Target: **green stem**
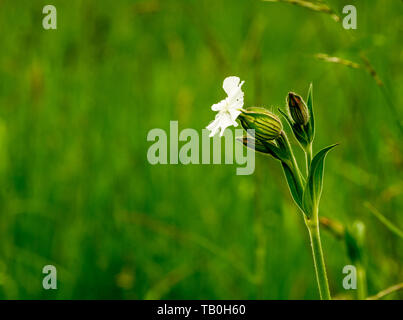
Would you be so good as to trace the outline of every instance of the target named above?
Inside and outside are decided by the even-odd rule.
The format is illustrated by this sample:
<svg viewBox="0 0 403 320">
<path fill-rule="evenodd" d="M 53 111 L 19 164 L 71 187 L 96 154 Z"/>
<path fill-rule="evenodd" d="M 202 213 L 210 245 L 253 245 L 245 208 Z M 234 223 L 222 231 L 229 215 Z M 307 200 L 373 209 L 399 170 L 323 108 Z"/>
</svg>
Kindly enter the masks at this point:
<svg viewBox="0 0 403 320">
<path fill-rule="evenodd" d="M 280 148 L 285 148 L 287 151 L 290 157 L 291 165 L 294 172 L 296 172 L 296 176 L 299 184 L 301 186 L 301 190 L 303 190 L 303 187 L 305 183 L 304 179 L 302 175 L 295 157 L 287 136 L 284 131 L 282 131 L 279 138 L 278 137 L 277 141 L 280 145 Z"/>
<path fill-rule="evenodd" d="M 309 220 L 306 215 L 304 215 L 305 221 L 309 232 L 316 276 L 318 284 L 321 300 L 331 300 L 330 292 L 326 273 L 326 269 L 322 249 L 319 230 L 319 224 L 318 209 L 316 209 Z M 288 139 L 284 131 L 282 131 L 277 141 L 281 149 L 286 150 L 289 157 L 289 161 L 292 168 L 295 173 L 296 179 L 300 189 L 303 190 L 305 183 L 304 179 L 302 175 Z M 307 171 L 308 173 L 312 157 L 312 142 L 307 148 L 305 152 L 306 153 Z"/>
<path fill-rule="evenodd" d="M 312 215 L 312 219 L 305 218 L 306 225 L 307 225 L 310 237 L 312 251 L 315 270 L 320 296 L 322 300 L 331 300 L 331 297 L 328 282 L 325 263 L 322 248 L 319 229 L 319 223 L 318 208 Z M 312 160 L 312 142 L 305 148 L 306 168 L 307 176 L 309 176 L 309 172 Z"/>
<path fill-rule="evenodd" d="M 310 166 L 312 161 L 312 143 L 311 143 L 305 148 L 304 152 L 305 151 L 306 164 L 306 168 L 307 176 L 309 175 Z"/>
<path fill-rule="evenodd" d="M 328 282 L 326 270 L 322 248 L 319 230 L 318 216 L 317 213 L 309 220 L 306 217 L 306 225 L 307 225 L 310 237 L 312 251 L 316 277 L 319 289 L 320 297 L 323 300 L 331 300 L 331 297 Z"/>
</svg>

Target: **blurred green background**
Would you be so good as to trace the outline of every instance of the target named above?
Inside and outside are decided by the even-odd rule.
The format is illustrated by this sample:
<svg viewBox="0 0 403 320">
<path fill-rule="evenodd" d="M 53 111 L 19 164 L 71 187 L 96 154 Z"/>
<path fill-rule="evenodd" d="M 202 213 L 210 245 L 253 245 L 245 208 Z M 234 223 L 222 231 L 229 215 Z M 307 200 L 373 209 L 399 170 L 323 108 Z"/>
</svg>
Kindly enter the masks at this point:
<svg viewBox="0 0 403 320">
<path fill-rule="evenodd" d="M 309 84 L 313 81 L 317 131 L 314 150 L 337 142 L 341 144 L 327 159 L 320 214 L 349 226 L 359 218 L 367 227 L 366 262 L 369 295 L 403 280 L 403 242 L 375 218 L 364 204 L 368 202 L 402 229 L 403 155 L 400 115 L 403 100 L 402 1 L 327 1 L 339 16 L 345 4 L 355 4 L 358 12 L 358 30 L 345 30 L 328 15 L 287 4 L 252 1 L 213 0 L 79 1 L 1 0 L 0 8 L 0 299 L 161 299 L 317 299 L 318 295 L 307 233 L 300 213 L 291 200 L 279 163 L 257 154 L 255 174 L 248 176 L 235 176 L 236 165 L 150 165 L 147 160 L 147 132 L 153 128 L 169 129 L 169 120 L 179 120 L 179 128 L 203 129 L 215 116 L 209 107 L 223 98 L 222 81 L 226 76 L 236 75 L 244 80 L 245 106 L 284 107 L 287 92 L 292 90 L 306 96 Z M 353 297 L 355 293 L 344 291 L 342 267 L 350 263 L 344 243 L 323 230 L 322 238 L 332 293 L 339 297 Z M 366 57 L 384 85 L 380 86 L 369 72 L 319 60 L 315 56 L 320 52 L 363 64 L 362 55 Z M 58 272 L 58 290 L 42 289 L 42 267 L 48 264 L 56 265 Z M 57 30 L 44 31 L 42 9 L 48 3 L 57 7 Z M 397 300 L 403 296 L 400 292 L 387 297 Z"/>
</svg>

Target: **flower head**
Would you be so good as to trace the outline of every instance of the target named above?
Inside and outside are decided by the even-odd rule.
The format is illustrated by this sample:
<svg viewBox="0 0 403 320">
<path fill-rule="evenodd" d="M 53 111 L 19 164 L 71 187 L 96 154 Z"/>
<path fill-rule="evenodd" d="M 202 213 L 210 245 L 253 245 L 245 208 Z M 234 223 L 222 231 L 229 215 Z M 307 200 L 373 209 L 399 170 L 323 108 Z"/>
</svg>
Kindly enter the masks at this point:
<svg viewBox="0 0 403 320">
<path fill-rule="evenodd" d="M 218 131 L 221 127 L 220 136 L 222 136 L 226 128 L 232 125 L 235 127 L 238 125 L 236 121 L 237 118 L 241 112 L 243 106 L 244 100 L 244 94 L 241 88 L 244 82 L 244 81 L 241 82 L 239 77 L 234 76 L 230 76 L 225 79 L 223 83 L 223 88 L 227 95 L 225 99 L 216 104 L 212 105 L 211 109 L 218 112 L 215 118 L 206 128 L 211 131 L 210 137 L 214 136 Z"/>
</svg>

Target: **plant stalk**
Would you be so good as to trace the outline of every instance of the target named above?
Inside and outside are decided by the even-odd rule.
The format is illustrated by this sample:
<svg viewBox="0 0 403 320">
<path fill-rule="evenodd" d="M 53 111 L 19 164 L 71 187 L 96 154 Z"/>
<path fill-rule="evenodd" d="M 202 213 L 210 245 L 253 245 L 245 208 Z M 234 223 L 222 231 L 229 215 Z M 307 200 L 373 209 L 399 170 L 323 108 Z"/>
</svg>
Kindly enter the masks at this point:
<svg viewBox="0 0 403 320">
<path fill-rule="evenodd" d="M 323 252 L 321 243 L 319 227 L 319 221 L 318 208 L 315 208 L 311 220 L 305 217 L 305 221 L 307 226 L 310 238 L 316 277 L 318 285 L 321 300 L 331 300 L 331 297 L 328 282 Z M 312 160 L 312 142 L 304 149 L 305 153 L 306 163 L 307 176 L 309 176 L 309 172 Z"/>
<path fill-rule="evenodd" d="M 290 154 L 290 159 L 292 168 L 297 175 L 298 182 L 302 189 L 303 189 L 304 183 L 305 182 L 298 165 L 289 141 L 284 131 L 282 131 L 279 138 L 278 138 L 277 142 L 281 143 L 282 147 L 286 149 L 287 149 L 289 156 Z"/>
<path fill-rule="evenodd" d="M 319 289 L 320 296 L 322 300 L 331 300 L 331 297 L 328 282 L 322 248 L 319 230 L 319 221 L 318 210 L 317 207 L 309 220 L 306 215 L 304 215 L 305 221 L 310 237 L 312 251 L 316 276 Z M 299 169 L 298 164 L 294 155 L 290 144 L 286 135 L 283 131 L 277 141 L 280 145 L 280 147 L 286 148 L 290 156 L 291 164 L 297 177 L 297 182 L 303 190 L 304 183 L 304 179 Z M 312 144 L 311 142 L 305 151 L 306 154 L 307 172 L 309 171 L 310 164 L 312 160 Z"/>
<path fill-rule="evenodd" d="M 304 152 L 305 151 L 306 164 L 306 168 L 307 176 L 309 175 L 310 166 L 312 161 L 313 156 L 312 153 L 312 143 L 311 143 L 305 148 Z"/>
<path fill-rule="evenodd" d="M 305 218 L 306 224 L 309 232 L 314 264 L 316 276 L 317 281 L 321 300 L 331 300 L 331 297 L 328 282 L 326 270 L 322 248 L 320 236 L 319 227 L 318 214 L 317 213 L 313 215 L 312 219 Z"/>
</svg>

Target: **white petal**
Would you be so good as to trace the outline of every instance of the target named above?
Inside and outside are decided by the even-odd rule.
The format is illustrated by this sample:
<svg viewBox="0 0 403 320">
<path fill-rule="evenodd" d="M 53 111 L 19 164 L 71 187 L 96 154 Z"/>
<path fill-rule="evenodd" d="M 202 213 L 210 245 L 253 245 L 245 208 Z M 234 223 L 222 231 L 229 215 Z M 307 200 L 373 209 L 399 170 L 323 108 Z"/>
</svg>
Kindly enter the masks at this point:
<svg viewBox="0 0 403 320">
<path fill-rule="evenodd" d="M 217 115 L 215 120 L 214 120 L 205 128 L 212 132 L 208 135 L 211 137 L 215 135 L 217 132 L 220 126 L 220 123 L 218 115 Z"/>
<path fill-rule="evenodd" d="M 222 110 L 225 106 L 226 105 L 226 101 L 225 99 L 221 101 L 220 102 L 213 105 L 212 105 L 211 109 L 214 111 L 218 111 Z"/>
<path fill-rule="evenodd" d="M 238 109 L 238 110 L 242 108 L 244 104 L 244 95 L 242 91 L 241 92 L 241 93 L 235 96 L 227 98 L 228 99 L 227 103 L 228 105 L 227 109 Z"/>
<path fill-rule="evenodd" d="M 211 130 L 219 124 L 219 118 L 218 120 L 216 115 L 216 118 L 212 121 L 209 123 L 210 124 L 206 126 L 206 129 Z"/>
<path fill-rule="evenodd" d="M 222 136 L 226 128 L 232 125 L 237 126 L 238 125 L 235 120 L 233 120 L 230 113 L 228 112 L 219 112 L 216 117 L 215 120 L 210 123 L 206 128 L 211 131 L 211 132 L 209 136 L 211 137 L 215 135 L 220 128 L 220 136 Z"/>
<path fill-rule="evenodd" d="M 221 118 L 220 119 L 220 128 L 221 126 L 220 136 L 222 136 L 224 132 L 225 129 L 230 126 L 233 125 L 233 122 L 229 113 L 223 113 Z"/>
<path fill-rule="evenodd" d="M 238 89 L 239 88 L 240 88 L 239 84 L 240 82 L 240 78 L 235 76 L 229 76 L 231 77 L 227 77 L 223 82 L 223 88 L 229 97 L 233 91 Z"/>
<path fill-rule="evenodd" d="M 229 113 L 232 121 L 236 124 L 233 125 L 235 126 L 238 124 L 235 121 L 241 112 L 240 110 L 234 109 L 232 108 L 228 110 Z"/>
</svg>

